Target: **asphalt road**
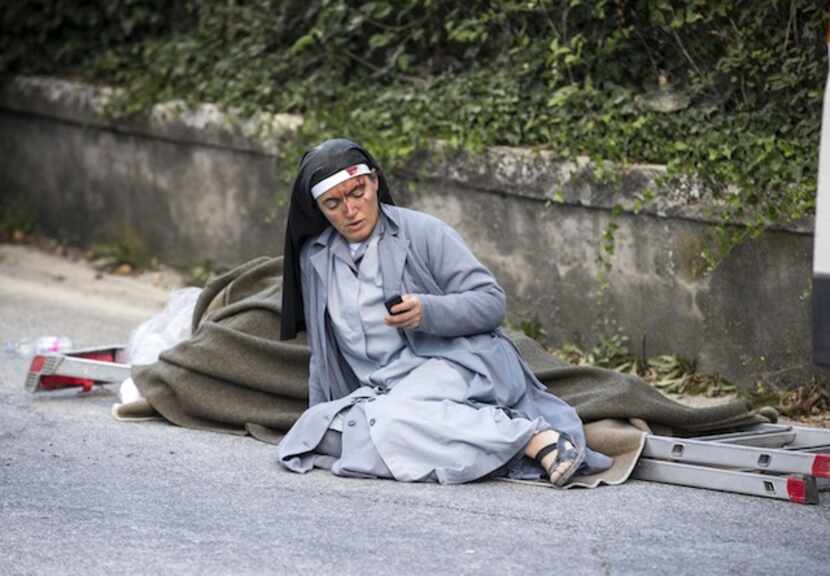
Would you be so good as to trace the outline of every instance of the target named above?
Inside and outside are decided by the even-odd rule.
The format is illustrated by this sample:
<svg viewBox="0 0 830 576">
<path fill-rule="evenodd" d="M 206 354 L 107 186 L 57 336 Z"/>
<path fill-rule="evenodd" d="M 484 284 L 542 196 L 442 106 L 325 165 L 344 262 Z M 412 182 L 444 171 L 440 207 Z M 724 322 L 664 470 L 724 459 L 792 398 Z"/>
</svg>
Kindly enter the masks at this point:
<svg viewBox="0 0 830 576">
<path fill-rule="evenodd" d="M 247 438 L 181 429 L 163 422 L 118 423 L 109 416 L 116 392 L 102 387 L 86 395 L 68 391 L 33 396 L 22 389 L 28 362 L 5 354 L 0 358 L 0 571 L 1 575 L 44 574 L 335 574 L 339 575 L 456 574 L 769 574 L 828 575 L 830 571 L 830 492 L 819 506 L 802 506 L 774 500 L 636 481 L 617 487 L 566 491 L 494 481 L 450 487 L 335 478 L 323 470 L 302 476 L 283 471 L 276 462 L 275 448 Z M 79 346 L 126 341 L 131 329 L 162 306 L 168 290 L 145 281 L 108 277 L 96 280 L 90 268 L 0 244 L 0 340 L 58 334 L 70 336 Z"/>
</svg>

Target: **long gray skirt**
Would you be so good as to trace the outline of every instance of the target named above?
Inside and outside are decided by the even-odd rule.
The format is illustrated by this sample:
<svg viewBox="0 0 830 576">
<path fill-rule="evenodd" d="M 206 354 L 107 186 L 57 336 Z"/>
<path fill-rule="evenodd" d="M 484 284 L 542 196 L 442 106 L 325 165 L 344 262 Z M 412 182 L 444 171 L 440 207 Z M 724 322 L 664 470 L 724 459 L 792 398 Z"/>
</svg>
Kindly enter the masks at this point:
<svg viewBox="0 0 830 576">
<path fill-rule="evenodd" d="M 436 481 L 442 483 L 460 483 L 480 479 L 520 459 L 527 444 L 533 435 L 550 427 L 542 418 L 529 419 L 494 406 L 465 403 L 472 372 L 443 359 L 429 359 L 389 387 L 362 387 L 345 398 L 315 405 L 305 412 L 279 444 L 279 460 L 287 469 L 304 473 L 315 467 L 328 468 L 335 474 L 345 476 L 392 478 L 401 481 Z"/>
</svg>

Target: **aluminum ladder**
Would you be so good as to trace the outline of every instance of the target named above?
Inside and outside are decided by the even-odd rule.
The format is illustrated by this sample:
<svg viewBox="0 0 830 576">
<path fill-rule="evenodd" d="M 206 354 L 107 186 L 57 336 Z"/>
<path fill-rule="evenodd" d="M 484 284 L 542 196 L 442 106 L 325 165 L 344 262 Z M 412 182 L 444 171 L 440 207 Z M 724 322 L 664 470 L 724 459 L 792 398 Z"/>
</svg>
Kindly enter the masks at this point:
<svg viewBox="0 0 830 576">
<path fill-rule="evenodd" d="M 63 353 L 38 353 L 32 358 L 24 386 L 29 391 L 34 393 L 76 387 L 81 387 L 84 392 L 89 392 L 95 384 L 119 383 L 130 376 L 130 365 L 118 362 L 123 347 L 117 345 L 76 350 Z"/>
<path fill-rule="evenodd" d="M 778 424 L 758 424 L 730 433 L 684 438 L 647 435 L 642 455 L 632 475 L 633 478 L 786 500 L 804 504 L 819 504 L 819 491 L 830 489 L 830 429 L 813 428 Z"/>
</svg>

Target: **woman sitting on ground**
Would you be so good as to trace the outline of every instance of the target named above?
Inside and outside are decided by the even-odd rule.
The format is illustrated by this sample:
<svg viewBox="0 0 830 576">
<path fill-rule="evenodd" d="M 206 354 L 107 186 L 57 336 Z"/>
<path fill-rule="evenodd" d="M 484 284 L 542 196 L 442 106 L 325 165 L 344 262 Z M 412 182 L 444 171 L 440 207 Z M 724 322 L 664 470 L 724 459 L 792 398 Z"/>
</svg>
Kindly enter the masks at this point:
<svg viewBox="0 0 830 576">
<path fill-rule="evenodd" d="M 555 486 L 563 486 L 577 473 L 594 473 L 609 468 L 611 459 L 586 447 L 582 424 L 574 409 L 544 389 L 499 327 L 505 316 L 505 294 L 490 272 L 479 262 L 452 228 L 430 215 L 394 206 L 384 174 L 367 150 L 344 138 L 324 142 L 304 155 L 293 189 L 286 234 L 281 337 L 288 340 L 305 329 L 311 353 L 309 386 L 310 406 L 278 446 L 280 462 L 288 469 L 302 473 L 319 466 L 345 476 L 392 478 L 403 481 L 468 482 L 492 475 L 538 479 L 543 473 Z"/>
</svg>

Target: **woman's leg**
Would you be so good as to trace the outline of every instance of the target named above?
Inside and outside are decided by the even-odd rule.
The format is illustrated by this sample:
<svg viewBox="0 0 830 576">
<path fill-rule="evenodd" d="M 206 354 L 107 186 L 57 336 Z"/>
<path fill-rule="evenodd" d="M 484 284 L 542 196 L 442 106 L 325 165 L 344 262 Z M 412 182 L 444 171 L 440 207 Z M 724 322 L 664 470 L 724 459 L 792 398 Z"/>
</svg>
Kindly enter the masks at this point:
<svg viewBox="0 0 830 576">
<path fill-rule="evenodd" d="M 543 456 L 539 463 L 548 474 L 551 482 L 557 485 L 564 475 L 569 474 L 571 467 L 578 465 L 575 460 L 560 457 L 558 448 L 554 448 Z M 551 446 L 556 447 L 559 440 L 560 434 L 553 430 L 545 430 L 534 435 L 528 443 L 525 449 L 525 454 L 529 457 L 535 459 L 542 449 Z M 575 448 L 569 440 L 563 440 L 564 450 L 569 451 Z M 554 464 L 558 458 L 563 458 L 555 465 Z"/>
</svg>

